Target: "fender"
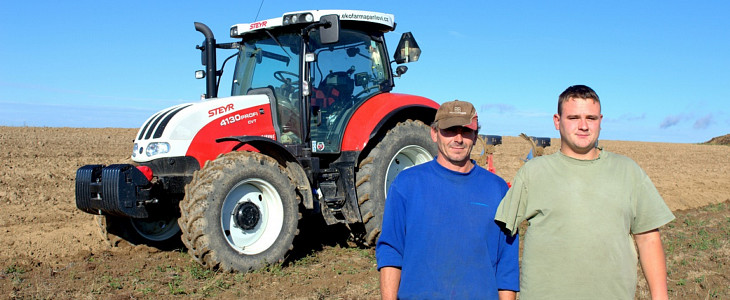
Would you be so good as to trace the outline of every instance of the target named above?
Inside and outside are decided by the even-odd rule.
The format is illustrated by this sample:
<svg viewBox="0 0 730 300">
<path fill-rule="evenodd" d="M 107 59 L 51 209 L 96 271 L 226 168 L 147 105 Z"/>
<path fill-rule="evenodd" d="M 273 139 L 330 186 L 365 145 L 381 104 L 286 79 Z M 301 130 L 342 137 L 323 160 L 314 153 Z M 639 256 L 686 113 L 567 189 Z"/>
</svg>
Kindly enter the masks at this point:
<svg viewBox="0 0 730 300">
<path fill-rule="evenodd" d="M 232 136 L 215 139 L 215 143 L 234 142 L 238 142 L 235 144 L 228 144 L 229 152 L 234 151 L 250 151 L 263 153 L 273 157 L 278 160 L 282 159 L 286 161 L 296 161 L 296 158 L 284 145 L 277 141 L 266 137 L 244 135 L 246 136 Z M 277 154 L 277 156 L 273 156 L 270 154 Z"/>
<path fill-rule="evenodd" d="M 424 97 L 404 94 L 392 93 L 384 93 L 375 96 L 364 103 L 352 116 L 345 130 L 341 147 L 341 151 L 360 151 L 364 149 L 369 141 L 387 119 L 387 116 L 406 108 L 413 107 L 432 108 L 435 112 L 440 106 L 437 102 Z"/>
</svg>

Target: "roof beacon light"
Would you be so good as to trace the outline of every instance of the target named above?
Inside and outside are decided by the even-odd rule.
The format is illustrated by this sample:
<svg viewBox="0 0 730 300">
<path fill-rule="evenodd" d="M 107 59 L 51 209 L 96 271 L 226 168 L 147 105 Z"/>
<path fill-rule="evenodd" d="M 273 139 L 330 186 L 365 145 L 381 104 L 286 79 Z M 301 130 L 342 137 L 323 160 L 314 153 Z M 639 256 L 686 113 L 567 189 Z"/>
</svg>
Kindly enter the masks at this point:
<svg viewBox="0 0 730 300">
<path fill-rule="evenodd" d="M 282 24 L 287 25 L 299 23 L 310 23 L 314 22 L 314 18 L 313 14 L 308 12 L 307 12 L 302 13 L 284 14 Z"/>
</svg>

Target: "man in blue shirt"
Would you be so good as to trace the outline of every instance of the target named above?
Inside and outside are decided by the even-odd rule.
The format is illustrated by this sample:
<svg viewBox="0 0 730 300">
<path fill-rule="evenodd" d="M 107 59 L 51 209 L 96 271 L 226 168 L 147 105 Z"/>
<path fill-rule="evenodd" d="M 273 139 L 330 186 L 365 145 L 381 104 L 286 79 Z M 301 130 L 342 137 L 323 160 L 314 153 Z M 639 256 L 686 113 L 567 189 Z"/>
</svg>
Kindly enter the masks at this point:
<svg viewBox="0 0 730 300">
<path fill-rule="evenodd" d="M 404 170 L 399 174 L 390 187 L 386 201 L 381 234 L 376 247 L 376 254 L 380 275 L 382 299 L 514 299 L 519 288 L 518 247 L 518 237 L 507 235 L 494 219 L 496 209 L 509 188 L 504 180 L 474 163 L 469 157 L 478 132 L 478 123 L 476 111 L 471 103 L 457 100 L 443 104 L 437 111 L 430 135 L 440 151 L 433 161 Z"/>
</svg>

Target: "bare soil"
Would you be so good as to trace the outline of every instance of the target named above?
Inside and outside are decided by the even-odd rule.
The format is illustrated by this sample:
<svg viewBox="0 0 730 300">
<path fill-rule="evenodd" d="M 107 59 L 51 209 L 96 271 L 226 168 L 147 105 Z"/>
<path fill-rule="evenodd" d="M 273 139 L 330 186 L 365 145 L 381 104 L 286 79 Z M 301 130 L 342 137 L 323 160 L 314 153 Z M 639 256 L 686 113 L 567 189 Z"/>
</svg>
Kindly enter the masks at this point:
<svg viewBox="0 0 730 300">
<path fill-rule="evenodd" d="M 284 266 L 273 266 L 251 273 L 223 273 L 206 270 L 194 262 L 183 249 L 165 251 L 141 245 L 133 246 L 123 242 L 112 248 L 101 236 L 93 216 L 75 208 L 74 183 L 76 169 L 87 164 L 127 163 L 136 129 L 96 129 L 21 127 L 0 127 L 0 298 L 79 299 L 185 298 L 314 299 L 375 299 L 379 297 L 378 280 L 373 249 L 359 249 L 347 241 L 347 232 L 341 227 L 320 227 L 316 219 L 306 220 L 309 229 L 301 234 L 295 251 Z M 674 299 L 730 298 L 730 147 L 719 145 L 600 141 L 604 149 L 631 157 L 644 168 L 678 219 L 662 228 L 668 263 L 670 293 Z M 510 182 L 531 147 L 520 137 L 503 137 L 503 144 L 496 147 L 494 158 L 497 174 Z M 649 294 L 642 280 L 636 298 L 647 299 Z M 559 150 L 559 141 L 553 138 L 552 145 L 544 150 L 548 154 Z"/>
</svg>

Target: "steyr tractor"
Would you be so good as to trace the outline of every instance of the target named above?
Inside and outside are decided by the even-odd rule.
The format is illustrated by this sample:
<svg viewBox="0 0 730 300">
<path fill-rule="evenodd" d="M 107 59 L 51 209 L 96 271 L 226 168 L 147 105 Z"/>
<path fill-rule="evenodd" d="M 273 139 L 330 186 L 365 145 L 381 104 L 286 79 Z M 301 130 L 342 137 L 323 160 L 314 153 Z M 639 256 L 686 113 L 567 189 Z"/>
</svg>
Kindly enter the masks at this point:
<svg viewBox="0 0 730 300">
<path fill-rule="evenodd" d="M 404 74 L 408 68 L 400 64 L 416 61 L 421 53 L 411 33 L 403 33 L 391 62 L 383 35 L 395 29 L 394 15 L 383 13 L 346 10 L 314 10 L 287 13 L 281 17 L 230 27 L 230 35 L 234 42 L 217 43 L 211 30 L 205 24 L 195 23 L 195 29 L 206 37 L 200 48 L 204 70 L 196 71 L 196 77 L 206 79 L 206 92 L 201 101 L 177 105 L 160 111 L 146 120 L 136 135 L 131 155 L 132 164 L 86 165 L 76 171 L 76 204 L 80 210 L 96 215 L 102 230 L 133 242 L 160 246 L 180 238 L 194 259 L 206 267 L 228 271 L 246 271 L 282 261 L 291 249 L 302 215 L 320 215 L 328 225 L 346 224 L 358 242 L 372 247 L 379 235 L 388 186 L 399 172 L 414 165 L 429 161 L 438 153 L 428 128 L 440 104 L 423 97 L 393 93 L 394 78 Z M 230 59 L 235 60 L 230 97 L 217 97 L 224 65 Z M 233 52 L 218 70 L 216 59 L 217 50 Z"/>
</svg>

